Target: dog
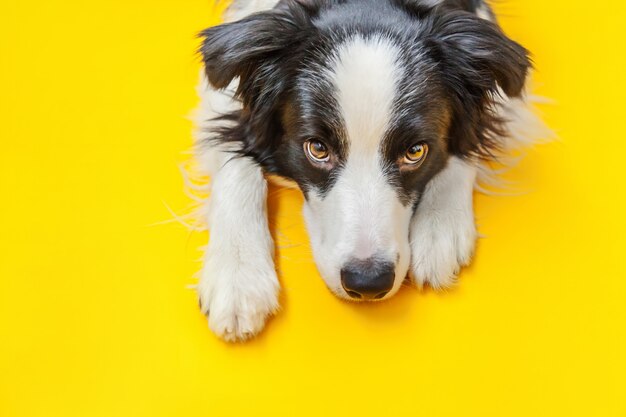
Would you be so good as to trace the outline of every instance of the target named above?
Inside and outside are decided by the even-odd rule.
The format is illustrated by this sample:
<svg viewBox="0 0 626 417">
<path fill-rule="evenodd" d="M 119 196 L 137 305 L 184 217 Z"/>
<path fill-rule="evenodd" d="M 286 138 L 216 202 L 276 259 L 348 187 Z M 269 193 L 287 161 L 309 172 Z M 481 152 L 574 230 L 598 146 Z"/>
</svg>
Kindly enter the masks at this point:
<svg viewBox="0 0 626 417">
<path fill-rule="evenodd" d="M 278 178 L 300 188 L 305 198 L 304 215 L 317 268 L 329 289 L 340 298 L 355 301 L 383 301 L 395 295 L 408 275 L 413 284 L 441 289 L 452 285 L 459 270 L 472 260 L 477 234 L 473 211 L 473 190 L 485 165 L 521 141 L 529 140 L 542 123 L 531 111 L 525 92 L 532 64 L 527 50 L 504 34 L 485 0 L 235 0 L 225 13 L 225 23 L 202 32 L 199 51 L 204 65 L 198 89 L 201 101 L 196 117 L 195 149 L 200 168 L 211 177 L 211 197 L 206 203 L 205 220 L 211 233 L 198 286 L 199 302 L 213 332 L 226 341 L 241 341 L 258 334 L 278 307 L 279 284 L 273 258 L 274 244 L 269 230 L 266 203 L 269 180 Z"/>
</svg>

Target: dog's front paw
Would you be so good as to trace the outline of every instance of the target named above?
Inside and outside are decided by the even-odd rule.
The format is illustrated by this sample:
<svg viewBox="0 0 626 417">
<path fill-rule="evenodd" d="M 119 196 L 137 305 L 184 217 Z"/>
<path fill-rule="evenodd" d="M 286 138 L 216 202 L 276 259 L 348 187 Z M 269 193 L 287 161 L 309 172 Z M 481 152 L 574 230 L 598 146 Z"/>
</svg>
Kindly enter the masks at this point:
<svg viewBox="0 0 626 417">
<path fill-rule="evenodd" d="M 204 314 L 208 316 L 209 327 L 219 337 L 228 342 L 244 341 L 256 335 L 263 329 L 268 318 L 275 313 L 278 308 L 278 298 L 279 286 L 276 273 L 271 262 L 266 261 L 257 263 L 253 260 L 229 259 L 229 256 L 220 256 L 209 254 L 206 261 L 198 287 L 201 308 Z"/>
<path fill-rule="evenodd" d="M 428 216 L 416 217 L 411 227 L 411 241 L 412 261 L 410 276 L 413 282 L 420 288 L 427 284 L 436 289 L 441 289 L 449 287 L 455 283 L 456 277 L 462 267 L 469 264 L 473 255 L 477 236 L 477 232 L 472 213 L 451 213 L 451 215 L 433 218 Z"/>
</svg>

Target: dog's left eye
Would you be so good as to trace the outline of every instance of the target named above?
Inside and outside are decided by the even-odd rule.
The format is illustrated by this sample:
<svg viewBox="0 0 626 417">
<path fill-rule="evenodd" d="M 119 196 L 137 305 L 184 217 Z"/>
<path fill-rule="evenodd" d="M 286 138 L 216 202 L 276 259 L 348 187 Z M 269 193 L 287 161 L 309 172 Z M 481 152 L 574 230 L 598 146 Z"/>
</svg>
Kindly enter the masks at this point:
<svg viewBox="0 0 626 417">
<path fill-rule="evenodd" d="M 309 159 L 313 161 L 318 163 L 327 162 L 330 160 L 330 152 L 327 146 L 322 142 L 318 140 L 308 140 L 304 145 L 305 151 Z"/>
<path fill-rule="evenodd" d="M 424 143 L 418 143 L 409 148 L 406 153 L 404 159 L 404 163 L 410 165 L 415 165 L 421 162 L 426 156 L 428 152 L 428 145 Z"/>
</svg>

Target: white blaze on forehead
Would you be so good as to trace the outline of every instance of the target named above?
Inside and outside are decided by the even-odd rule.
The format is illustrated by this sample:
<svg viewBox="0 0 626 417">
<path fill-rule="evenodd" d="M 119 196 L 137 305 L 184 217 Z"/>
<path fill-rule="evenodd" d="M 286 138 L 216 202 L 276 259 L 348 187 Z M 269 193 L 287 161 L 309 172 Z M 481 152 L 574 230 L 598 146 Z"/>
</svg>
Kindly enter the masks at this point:
<svg viewBox="0 0 626 417">
<path fill-rule="evenodd" d="M 380 36 L 374 36 L 367 38 L 357 36 L 344 43 L 338 50 L 331 73 L 332 80 L 336 90 L 335 94 L 343 120 L 347 138 L 352 148 L 377 148 L 383 138 L 391 117 L 400 71 L 397 64 L 398 49 L 390 40 Z"/>
<path fill-rule="evenodd" d="M 355 36 L 339 46 L 330 68 L 326 71 L 343 125 L 344 139 L 348 142 L 346 160 L 337 174 L 336 182 L 326 195 L 310 194 L 305 209 L 305 216 L 308 225 L 317 265 L 329 286 L 337 293 L 346 295 L 341 286 L 340 272 L 351 260 L 372 258 L 396 264 L 396 280 L 391 295 L 398 290 L 408 270 L 410 255 L 408 239 L 409 224 L 412 212 L 411 207 L 403 205 L 385 173 L 381 155 L 381 145 L 391 121 L 402 70 L 398 62 L 399 49 L 391 40 L 383 36 Z"/>
</svg>

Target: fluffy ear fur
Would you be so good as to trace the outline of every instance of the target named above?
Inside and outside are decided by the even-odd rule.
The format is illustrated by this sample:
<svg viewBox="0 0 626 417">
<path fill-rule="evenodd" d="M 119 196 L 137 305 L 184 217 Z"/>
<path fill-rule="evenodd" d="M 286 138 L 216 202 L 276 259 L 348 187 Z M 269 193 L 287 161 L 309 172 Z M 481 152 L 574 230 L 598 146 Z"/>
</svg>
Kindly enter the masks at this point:
<svg viewBox="0 0 626 417">
<path fill-rule="evenodd" d="M 496 82 L 508 96 L 518 96 L 523 88 L 528 70 L 531 66 L 526 49 L 506 36 L 497 25 L 468 13 L 460 12 L 449 12 L 435 22 L 436 28 L 436 35 L 434 40 L 440 51 L 443 62 L 448 68 L 457 70 L 449 73 L 457 83 L 466 84 L 466 88 L 480 88 L 494 91 Z"/>
<path fill-rule="evenodd" d="M 499 146 L 499 139 L 507 133 L 502 130 L 503 121 L 498 119 L 494 111 L 495 100 L 502 91 L 509 97 L 515 97 L 522 94 L 528 72 L 531 66 L 527 50 L 507 37 L 496 24 L 480 18 L 471 13 L 460 11 L 449 11 L 434 17 L 429 28 L 430 36 L 426 39 L 438 62 L 446 84 L 451 92 L 451 99 L 454 111 L 449 143 L 451 153 L 463 156 L 471 154 L 490 157 Z"/>
<path fill-rule="evenodd" d="M 210 83 L 216 88 L 221 89 L 229 85 L 232 80 L 239 77 L 242 85 L 254 84 L 253 80 L 265 76 L 266 67 L 271 65 L 283 56 L 284 52 L 302 41 L 303 35 L 310 23 L 304 7 L 292 2 L 290 6 L 254 14 L 235 22 L 221 25 L 204 30 L 199 36 L 204 39 L 199 50 L 203 58 L 206 74 Z"/>
</svg>

